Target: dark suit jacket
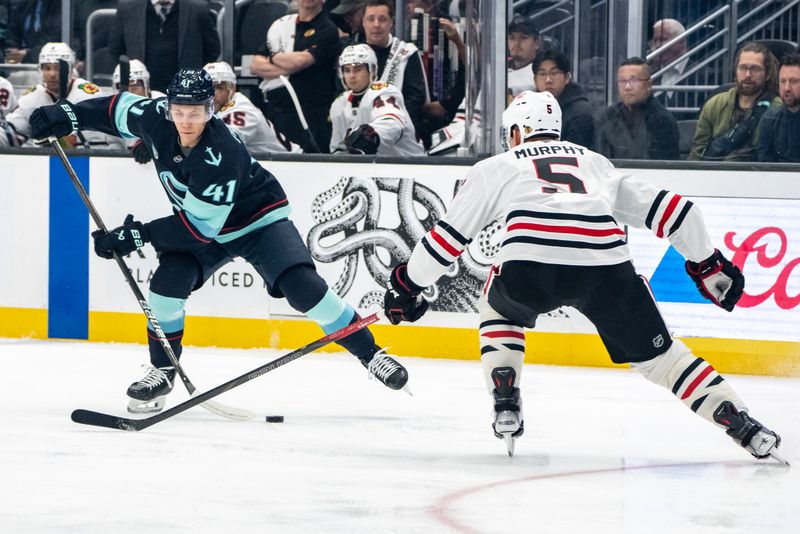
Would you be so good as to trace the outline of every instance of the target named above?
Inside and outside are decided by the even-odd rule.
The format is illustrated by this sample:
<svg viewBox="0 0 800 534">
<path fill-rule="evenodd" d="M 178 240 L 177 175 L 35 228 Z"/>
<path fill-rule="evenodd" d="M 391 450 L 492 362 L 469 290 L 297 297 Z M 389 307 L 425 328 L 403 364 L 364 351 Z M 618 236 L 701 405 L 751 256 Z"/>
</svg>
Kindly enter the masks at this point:
<svg viewBox="0 0 800 534">
<path fill-rule="evenodd" d="M 177 35 L 179 51 L 178 61 L 181 68 L 201 68 L 208 62 L 216 61 L 221 51 L 220 39 L 216 29 L 216 22 L 210 10 L 208 0 L 176 0 L 179 4 L 179 31 Z M 115 58 L 124 53 L 132 59 L 138 59 L 147 64 L 149 58 L 145 58 L 145 31 L 146 11 L 151 0 L 119 0 L 114 28 L 109 45 L 110 51 Z"/>
</svg>

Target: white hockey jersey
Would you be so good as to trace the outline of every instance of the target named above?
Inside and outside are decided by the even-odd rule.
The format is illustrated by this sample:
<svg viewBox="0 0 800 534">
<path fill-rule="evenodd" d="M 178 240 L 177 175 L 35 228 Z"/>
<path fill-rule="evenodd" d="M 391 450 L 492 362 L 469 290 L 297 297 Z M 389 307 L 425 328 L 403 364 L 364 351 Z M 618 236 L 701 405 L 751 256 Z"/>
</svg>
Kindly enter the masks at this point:
<svg viewBox="0 0 800 534">
<path fill-rule="evenodd" d="M 25 142 L 31 136 L 31 128 L 29 122 L 29 118 L 35 108 L 53 104 L 58 100 L 47 91 L 43 83 L 40 83 L 25 92 L 19 99 L 17 109 L 8 115 L 7 119 L 21 137 L 20 142 Z M 122 140 L 94 131 L 82 131 L 80 136 L 68 136 L 74 145 L 84 145 L 81 136 L 91 148 L 125 148 Z M 72 103 L 80 102 L 88 99 L 107 96 L 98 86 L 81 78 L 77 78 L 72 81 L 72 86 L 67 96 L 67 100 Z"/>
<path fill-rule="evenodd" d="M 710 256 L 714 251 L 700 212 L 690 201 L 619 171 L 604 157 L 576 144 L 564 141 L 536 141 L 524 143 L 506 152 L 481 161 L 471 168 L 444 217 L 417 244 L 408 263 L 408 274 L 412 281 L 422 287 L 430 286 L 446 271 L 483 227 L 498 218 L 505 226 L 495 265 L 514 260 L 576 266 L 618 265 L 631 259 L 622 225 L 651 229 L 658 238 L 667 237 L 675 248 L 688 260 L 699 262 Z"/>
<path fill-rule="evenodd" d="M 244 94 L 237 92 L 233 97 L 217 114 L 239 137 L 251 153 L 285 153 L 293 151 L 291 143 L 286 140 L 281 141 L 273 125 L 265 118 L 263 114 Z"/>
<path fill-rule="evenodd" d="M 341 94 L 331 105 L 330 115 L 332 123 L 331 152 L 346 151 L 345 139 L 351 131 L 363 124 L 370 124 L 380 136 L 380 143 L 377 154 L 385 156 L 424 156 L 423 146 L 417 141 L 414 126 L 406 110 L 402 94 L 397 87 L 380 82 L 372 83 L 360 99 L 349 90 Z"/>
<path fill-rule="evenodd" d="M 9 127 L 5 119 L 17 106 L 17 99 L 12 84 L 6 79 L 0 76 L 0 111 L 2 112 L 0 115 L 0 146 L 11 146 L 17 137 L 13 129 Z"/>
</svg>

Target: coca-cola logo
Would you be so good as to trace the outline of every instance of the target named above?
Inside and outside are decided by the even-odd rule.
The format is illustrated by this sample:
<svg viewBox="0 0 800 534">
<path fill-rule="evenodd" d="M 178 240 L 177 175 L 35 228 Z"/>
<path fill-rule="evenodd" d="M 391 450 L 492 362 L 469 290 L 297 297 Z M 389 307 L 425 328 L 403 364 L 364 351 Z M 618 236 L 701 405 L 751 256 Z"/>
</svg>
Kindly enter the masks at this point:
<svg viewBox="0 0 800 534">
<path fill-rule="evenodd" d="M 791 296 L 787 294 L 787 288 L 792 280 L 794 288 L 800 287 L 800 270 L 796 269 L 800 263 L 800 258 L 795 258 L 788 262 L 784 262 L 788 246 L 787 234 L 779 227 L 765 227 L 754 232 L 746 238 L 738 246 L 734 242 L 735 232 L 728 232 L 724 237 L 725 245 L 734 253 L 731 261 L 744 272 L 744 267 L 752 254 L 760 267 L 771 272 L 778 272 L 774 283 L 764 292 L 757 294 L 751 294 L 747 292 L 747 286 L 738 306 L 742 307 L 755 307 L 764 302 L 772 296 L 778 307 L 785 310 L 792 309 L 800 305 L 800 293 Z M 776 238 L 779 245 L 776 252 L 771 256 L 768 250 L 768 245 L 776 243 Z"/>
</svg>

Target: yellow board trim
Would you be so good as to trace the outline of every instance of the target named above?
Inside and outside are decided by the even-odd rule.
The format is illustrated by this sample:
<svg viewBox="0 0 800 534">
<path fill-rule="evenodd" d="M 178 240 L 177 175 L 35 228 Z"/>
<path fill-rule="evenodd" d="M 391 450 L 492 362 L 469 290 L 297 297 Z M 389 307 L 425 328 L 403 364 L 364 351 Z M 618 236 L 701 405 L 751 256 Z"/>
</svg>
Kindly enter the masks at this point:
<svg viewBox="0 0 800 534">
<path fill-rule="evenodd" d="M 186 320 L 185 345 L 243 348 L 269 348 L 291 350 L 321 337 L 322 330 L 312 321 L 297 319 L 251 319 L 190 316 Z M 695 354 L 709 361 L 719 372 L 726 373 L 777 376 L 800 376 L 800 343 L 740 339 L 685 338 L 683 340 Z M 479 360 L 478 333 L 476 328 L 456 328 L 377 325 L 371 327 L 380 345 L 387 347 L 395 355 L 450 359 Z M 611 362 L 599 337 L 595 334 L 553 333 L 527 331 L 525 363 L 598 367 L 620 367 Z M 144 343 L 146 322 L 142 313 L 91 312 L 89 319 L 89 341 L 104 342 Z M 0 337 L 47 339 L 47 310 L 0 307 Z M 337 344 L 330 344 L 321 351 L 338 352 L 342 350 Z"/>
</svg>

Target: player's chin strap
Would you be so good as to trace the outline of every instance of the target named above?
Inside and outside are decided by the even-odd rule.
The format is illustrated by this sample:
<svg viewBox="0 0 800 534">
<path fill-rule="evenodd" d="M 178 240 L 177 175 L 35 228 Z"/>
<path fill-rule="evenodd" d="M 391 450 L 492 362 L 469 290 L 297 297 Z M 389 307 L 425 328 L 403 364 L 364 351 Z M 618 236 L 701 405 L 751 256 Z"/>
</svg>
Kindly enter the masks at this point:
<svg viewBox="0 0 800 534">
<path fill-rule="evenodd" d="M 174 353 L 171 346 L 150 307 L 122 257 L 115 252 L 113 257 L 117 263 L 142 310 L 152 326 L 164 351 L 181 379 L 189 394 L 194 396 L 197 389 L 189 379 Z M 99 215 L 81 182 L 59 143 L 57 138 L 50 136 L 47 140 L 56 153 L 68 174 L 97 227 L 106 232 L 107 228 Z M 235 420 L 248 420 L 253 418 L 256 414 L 247 410 L 227 406 L 211 401 L 206 401 L 201 404 L 204 408 L 218 415 Z"/>
</svg>

